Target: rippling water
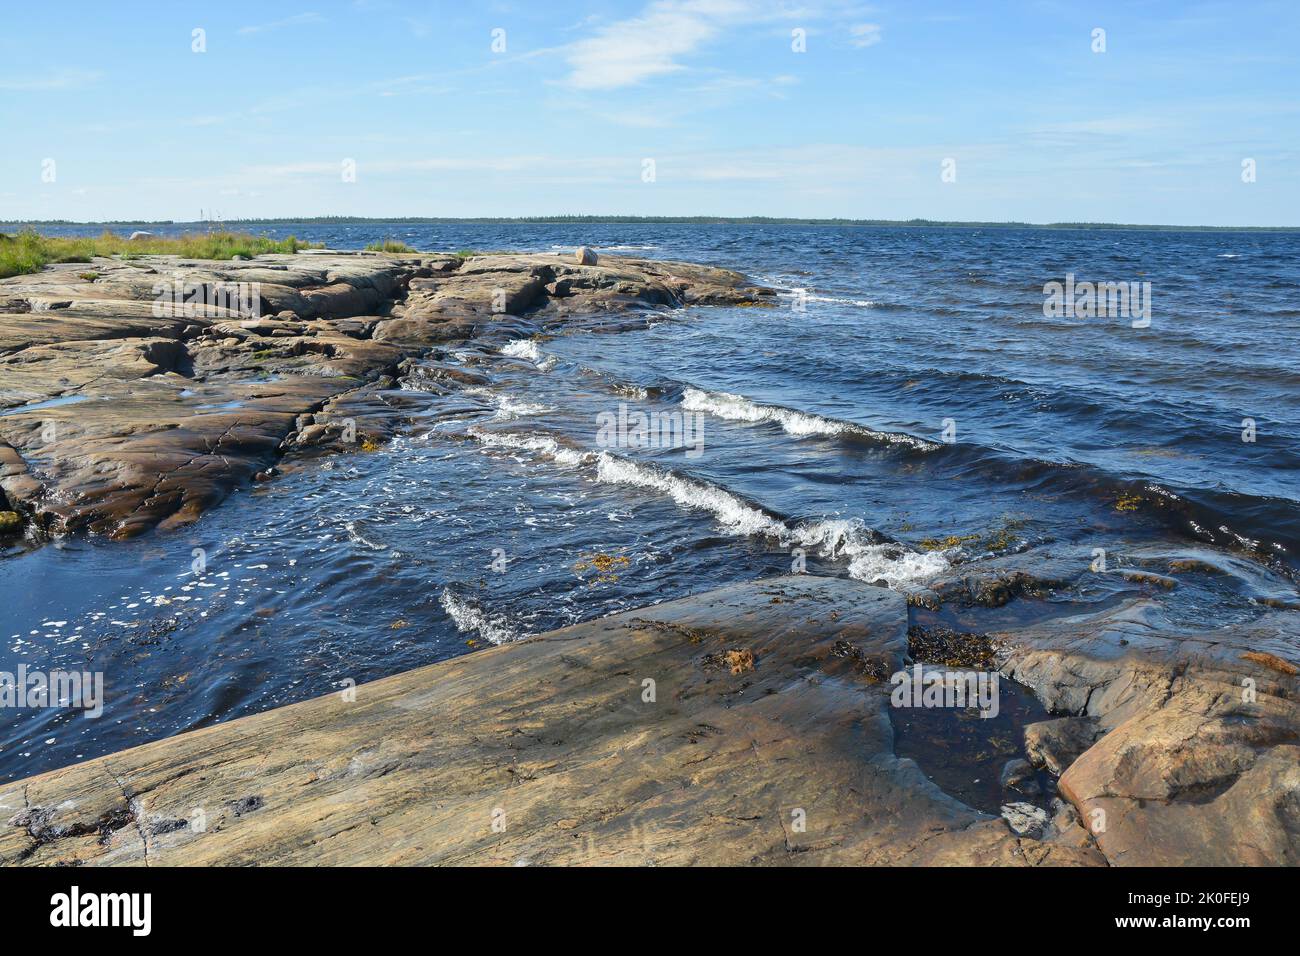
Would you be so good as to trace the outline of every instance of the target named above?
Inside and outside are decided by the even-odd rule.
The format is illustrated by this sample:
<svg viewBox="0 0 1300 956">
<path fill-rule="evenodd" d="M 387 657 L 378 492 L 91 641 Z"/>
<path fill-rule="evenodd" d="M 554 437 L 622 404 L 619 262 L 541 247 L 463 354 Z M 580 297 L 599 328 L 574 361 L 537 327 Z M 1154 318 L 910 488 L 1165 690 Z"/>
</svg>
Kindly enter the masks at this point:
<svg viewBox="0 0 1300 956">
<path fill-rule="evenodd" d="M 0 775 L 14 778 L 577 621 L 788 569 L 801 552 L 810 570 L 910 589 L 992 552 L 1084 562 L 1104 547 L 1118 565 L 1197 554 L 1223 573 L 1186 582 L 1163 599 L 1187 626 L 1208 627 L 1262 613 L 1262 601 L 1293 603 L 1300 536 L 1300 305 L 1300 237 L 1291 234 L 657 225 L 367 225 L 282 225 L 269 230 L 348 248 L 389 237 L 426 249 L 562 250 L 583 242 L 609 253 L 709 262 L 737 269 L 780 290 L 780 308 L 726 308 L 657 313 L 640 321 L 543 330 L 527 341 L 498 336 L 439 356 L 483 377 L 451 395 L 417 394 L 415 425 L 383 450 L 300 461 L 276 481 L 233 496 L 188 530 L 118 543 L 78 537 L 34 550 L 15 548 L 0 565 L 0 668 L 103 670 L 108 701 L 98 721 L 64 711 L 6 710 L 0 714 Z M 1072 273 L 1078 281 L 1151 282 L 1150 327 L 1122 318 L 1045 318 L 1043 285 Z M 640 414 L 694 430 L 683 448 L 610 444 L 609 422 Z M 190 569 L 194 547 L 208 553 L 203 575 Z M 1254 420 L 1255 442 L 1243 441 L 1244 419 Z"/>
</svg>

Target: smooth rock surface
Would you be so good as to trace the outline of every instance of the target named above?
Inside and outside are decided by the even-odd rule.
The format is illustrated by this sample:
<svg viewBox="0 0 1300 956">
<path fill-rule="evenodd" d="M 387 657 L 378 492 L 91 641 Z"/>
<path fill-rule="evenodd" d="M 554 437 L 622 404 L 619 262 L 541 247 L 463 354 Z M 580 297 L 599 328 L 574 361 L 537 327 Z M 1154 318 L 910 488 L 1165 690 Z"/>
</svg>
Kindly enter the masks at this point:
<svg viewBox="0 0 1300 956">
<path fill-rule="evenodd" d="M 830 864 L 1100 864 L 1104 860 L 1079 829 L 1051 841 L 1016 836 L 1003 820 L 976 812 L 941 792 L 911 761 L 894 756 L 888 684 L 867 674 L 898 669 L 907 658 L 906 601 L 897 593 L 842 579 L 796 576 L 744 584 L 551 632 L 521 643 L 478 652 L 359 687 L 352 702 L 338 693 L 160 741 L 0 788 L 8 825 L 0 829 L 0 861 L 12 864 Z M 710 666 L 733 650 L 745 667 Z"/>
</svg>

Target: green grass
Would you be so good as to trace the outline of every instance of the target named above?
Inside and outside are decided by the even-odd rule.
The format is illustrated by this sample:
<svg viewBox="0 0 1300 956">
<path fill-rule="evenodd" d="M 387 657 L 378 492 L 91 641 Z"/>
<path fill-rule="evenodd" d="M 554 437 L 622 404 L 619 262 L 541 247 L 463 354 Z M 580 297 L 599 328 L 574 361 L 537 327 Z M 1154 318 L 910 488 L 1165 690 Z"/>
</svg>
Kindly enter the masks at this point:
<svg viewBox="0 0 1300 956">
<path fill-rule="evenodd" d="M 368 244 L 364 247 L 366 251 L 400 254 L 407 253 L 414 253 L 417 251 L 400 241 L 392 239 L 384 239 L 386 240 L 373 242 Z"/>
<path fill-rule="evenodd" d="M 97 256 L 120 256 L 125 260 L 147 255 L 177 255 L 185 258 L 223 260 L 239 256 L 250 259 L 260 254 L 275 253 L 292 254 L 312 246 L 291 236 L 281 240 L 239 232 L 223 231 L 187 234 L 174 237 L 150 237 L 133 241 L 107 230 L 98 237 L 47 237 L 27 228 L 15 235 L 0 234 L 0 278 L 35 272 L 51 263 L 86 262 Z"/>
</svg>

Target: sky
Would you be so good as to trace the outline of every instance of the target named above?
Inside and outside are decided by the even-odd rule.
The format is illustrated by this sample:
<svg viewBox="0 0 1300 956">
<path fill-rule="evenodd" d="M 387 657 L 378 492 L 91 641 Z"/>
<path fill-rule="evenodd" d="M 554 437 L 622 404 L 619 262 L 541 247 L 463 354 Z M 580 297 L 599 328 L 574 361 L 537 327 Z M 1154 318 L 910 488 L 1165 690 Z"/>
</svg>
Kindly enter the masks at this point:
<svg viewBox="0 0 1300 956">
<path fill-rule="evenodd" d="M 196 3 L 62 0 L 58 3 L 6 3 L 0 37 L 0 220 L 221 219 L 312 216 L 763 215 L 785 217 L 1300 226 L 1300 3 L 852 2 L 848 0 L 609 0 L 605 2 L 403 2 L 396 0 Z"/>
</svg>

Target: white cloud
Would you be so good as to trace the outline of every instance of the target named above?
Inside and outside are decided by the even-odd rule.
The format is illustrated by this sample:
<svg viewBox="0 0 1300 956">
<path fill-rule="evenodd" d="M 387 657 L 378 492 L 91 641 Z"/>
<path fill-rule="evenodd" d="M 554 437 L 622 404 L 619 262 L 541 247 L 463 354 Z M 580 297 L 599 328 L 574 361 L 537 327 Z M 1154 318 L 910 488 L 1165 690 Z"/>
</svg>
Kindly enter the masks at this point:
<svg viewBox="0 0 1300 956">
<path fill-rule="evenodd" d="M 569 48 L 567 59 L 572 71 L 567 80 L 568 85 L 581 89 L 611 89 L 637 84 L 647 79 L 685 69 L 677 60 L 714 38 L 726 25 L 748 18 L 754 13 L 753 5 L 742 0 L 657 0 L 636 17 L 616 22 L 599 29 L 594 36 L 576 43 Z"/>
<path fill-rule="evenodd" d="M 882 26 L 872 23 L 861 23 L 851 25 L 849 29 L 850 37 L 850 42 L 853 46 L 861 48 L 872 46 L 882 41 Z"/>
<path fill-rule="evenodd" d="M 72 89 L 86 86 L 100 79 L 104 75 L 96 71 L 74 70 L 63 70 L 58 72 L 45 75 L 14 78 L 0 77 L 0 90 L 25 92 L 61 90 Z"/>
<path fill-rule="evenodd" d="M 241 27 L 237 32 L 241 34 L 251 34 L 265 32 L 281 28 L 321 22 L 322 18 L 318 12 L 307 12 L 279 20 L 261 24 Z"/>
</svg>

